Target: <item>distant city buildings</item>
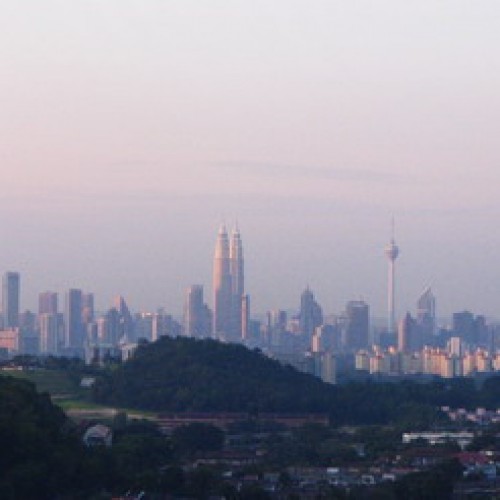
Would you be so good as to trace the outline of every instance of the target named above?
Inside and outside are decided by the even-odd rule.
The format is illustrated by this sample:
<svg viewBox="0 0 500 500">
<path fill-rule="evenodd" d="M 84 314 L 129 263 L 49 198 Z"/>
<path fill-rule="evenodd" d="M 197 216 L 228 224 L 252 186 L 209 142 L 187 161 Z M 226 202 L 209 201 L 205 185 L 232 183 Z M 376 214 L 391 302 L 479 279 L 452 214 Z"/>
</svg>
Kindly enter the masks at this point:
<svg viewBox="0 0 500 500">
<path fill-rule="evenodd" d="M 389 263 L 387 295 L 388 301 L 388 316 L 384 326 L 370 318 L 370 305 L 363 300 L 350 300 L 339 313 L 325 315 L 309 286 L 301 293 L 299 306 L 296 310 L 273 309 L 260 317 L 250 317 L 250 298 L 245 291 L 245 282 L 243 246 L 240 231 L 235 229 L 229 233 L 223 225 L 218 232 L 213 263 L 213 310 L 205 302 L 203 284 L 193 284 L 185 292 L 182 318 L 176 318 L 164 310 L 131 312 L 124 297 L 117 295 L 108 310 L 96 311 L 94 295 L 75 288 L 65 291 L 63 311 L 59 312 L 58 293 L 53 291 L 42 291 L 38 297 L 38 313 L 20 310 L 20 276 L 18 272 L 7 271 L 2 278 L 2 324 L 0 328 L 0 358 L 19 354 L 31 354 L 84 357 L 88 362 L 99 363 L 119 357 L 127 360 L 140 342 L 155 342 L 163 336 L 183 335 L 195 338 L 214 338 L 227 342 L 240 342 L 329 383 L 335 383 L 339 373 L 353 373 L 357 370 L 372 374 L 393 376 L 426 374 L 447 377 L 466 376 L 500 370 L 500 324 L 489 324 L 483 316 L 464 311 L 454 313 L 449 327 L 438 326 L 436 312 L 436 298 L 429 286 L 417 297 L 415 312 L 408 312 L 400 319 L 396 331 L 395 292 L 395 261 L 400 253 L 393 237 L 385 250 Z"/>
</svg>

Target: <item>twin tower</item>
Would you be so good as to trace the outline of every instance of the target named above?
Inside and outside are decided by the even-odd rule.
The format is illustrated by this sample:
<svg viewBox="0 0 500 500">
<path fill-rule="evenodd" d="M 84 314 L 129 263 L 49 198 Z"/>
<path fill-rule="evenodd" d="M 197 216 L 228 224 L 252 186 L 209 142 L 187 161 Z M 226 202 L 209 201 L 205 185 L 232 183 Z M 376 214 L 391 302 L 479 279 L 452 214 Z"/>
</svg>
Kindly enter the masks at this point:
<svg viewBox="0 0 500 500">
<path fill-rule="evenodd" d="M 237 342 L 245 339 L 247 335 L 249 312 L 249 297 L 244 294 L 244 267 L 243 248 L 240 234 L 237 228 L 232 231 L 229 239 L 226 227 L 222 225 L 218 234 L 215 250 L 213 276 L 214 309 L 213 314 L 213 333 L 216 338 L 230 342 Z"/>
</svg>

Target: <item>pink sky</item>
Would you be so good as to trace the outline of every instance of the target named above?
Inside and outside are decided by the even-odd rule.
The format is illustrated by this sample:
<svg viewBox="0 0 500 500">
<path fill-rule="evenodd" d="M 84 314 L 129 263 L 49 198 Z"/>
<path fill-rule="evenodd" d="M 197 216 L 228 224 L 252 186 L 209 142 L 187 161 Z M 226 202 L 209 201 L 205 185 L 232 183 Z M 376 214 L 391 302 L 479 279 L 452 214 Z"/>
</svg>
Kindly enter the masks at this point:
<svg viewBox="0 0 500 500">
<path fill-rule="evenodd" d="M 103 308 L 117 292 L 127 296 L 133 308 L 181 310 L 183 288 L 192 283 L 205 283 L 209 300 L 211 262 L 218 222 L 239 219 L 247 258 L 247 284 L 256 310 L 297 306 L 300 292 L 308 282 L 327 311 L 339 312 L 348 299 L 365 297 L 377 315 L 384 315 L 386 269 L 383 248 L 389 236 L 390 217 L 394 212 L 402 254 L 398 262 L 399 313 L 413 309 L 416 296 L 429 283 L 435 290 L 441 315 L 465 308 L 499 317 L 500 269 L 498 264 L 500 200 L 499 196 L 500 64 L 500 4 L 496 0 L 477 2 L 457 0 L 410 2 L 396 1 L 218 1 L 25 1 L 4 3 L 0 20 L 0 195 L 3 200 L 0 220 L 4 244 L 0 248 L 0 270 L 15 269 L 23 274 L 23 305 L 34 308 L 37 291 L 48 288 L 60 291 L 77 286 L 95 291 Z"/>
</svg>

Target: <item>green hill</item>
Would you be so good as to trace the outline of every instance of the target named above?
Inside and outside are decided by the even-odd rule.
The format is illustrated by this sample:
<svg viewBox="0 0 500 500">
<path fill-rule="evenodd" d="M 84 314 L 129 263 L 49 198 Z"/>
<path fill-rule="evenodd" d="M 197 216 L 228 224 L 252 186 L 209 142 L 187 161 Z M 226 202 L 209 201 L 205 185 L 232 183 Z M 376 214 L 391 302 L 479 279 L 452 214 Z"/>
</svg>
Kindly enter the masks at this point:
<svg viewBox="0 0 500 500">
<path fill-rule="evenodd" d="M 390 382 L 365 381 L 334 386 L 268 358 L 257 350 L 250 350 L 241 345 L 221 343 L 213 340 L 198 340 L 182 337 L 163 337 L 156 342 L 140 344 L 133 358 L 115 368 L 102 371 L 94 388 L 93 397 L 95 402 L 115 406 L 162 412 L 175 411 L 216 412 L 246 412 L 251 415 L 268 412 L 287 413 L 328 413 L 334 425 L 351 424 L 398 424 L 407 429 L 426 428 L 443 419 L 438 407 L 446 405 L 454 408 L 483 406 L 495 408 L 500 404 L 500 377 L 493 377 L 486 381 L 483 388 L 478 390 L 471 379 L 437 379 L 424 383 L 406 380 Z"/>
<path fill-rule="evenodd" d="M 180 337 L 176 338 L 163 337 L 158 342 L 140 345 L 133 358 L 98 380 L 94 392 L 96 402 L 126 407 L 160 411 L 220 411 L 257 413 L 262 412 L 327 412 L 331 406 L 333 389 L 316 378 L 299 372 L 268 358 L 258 351 L 253 351 L 237 344 L 225 344 L 212 340 L 198 340 Z"/>
<path fill-rule="evenodd" d="M 52 403 L 48 394 L 37 394 L 33 383 L 1 375 L 0 380 L 0 471 L 0 497 L 7 499 L 12 498 L 37 499 L 54 498 L 55 494 L 72 491 L 76 488 L 85 490 L 80 483 L 80 468 L 83 451 L 63 411 Z"/>
</svg>

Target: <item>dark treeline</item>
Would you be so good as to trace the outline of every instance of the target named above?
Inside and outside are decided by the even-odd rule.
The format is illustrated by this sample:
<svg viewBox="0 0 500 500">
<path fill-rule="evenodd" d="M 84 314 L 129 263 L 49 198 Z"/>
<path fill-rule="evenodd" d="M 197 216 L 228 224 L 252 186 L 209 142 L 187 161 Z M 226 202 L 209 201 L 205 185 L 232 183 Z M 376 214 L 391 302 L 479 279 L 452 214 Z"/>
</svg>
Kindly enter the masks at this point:
<svg viewBox="0 0 500 500">
<path fill-rule="evenodd" d="M 272 498 L 257 486 L 244 486 L 239 492 L 232 483 L 224 480 L 216 470 L 208 468 L 184 468 L 181 464 L 190 462 L 201 453 L 221 450 L 224 445 L 224 432 L 212 426 L 197 423 L 176 429 L 171 437 L 164 436 L 154 423 L 146 421 L 128 421 L 125 414 L 117 414 L 111 424 L 114 432 L 112 447 L 85 448 L 81 439 L 83 430 L 74 426 L 59 408 L 53 405 L 46 394 L 38 394 L 31 383 L 9 377 L 0 376 L 0 484 L 1 498 L 6 500 L 111 498 L 124 493 L 146 491 L 153 498 L 163 498 L 167 494 L 174 498 L 207 498 L 214 495 L 237 499 Z M 289 482 L 283 468 L 290 463 L 316 465 L 326 465 L 352 459 L 348 457 L 349 447 L 333 441 L 336 430 L 313 426 L 294 430 L 288 440 L 271 433 L 269 438 L 267 462 L 271 470 L 281 470 L 280 483 L 285 492 Z M 393 484 L 378 485 L 371 490 L 362 487 L 356 488 L 350 493 L 330 488 L 328 498 L 350 499 L 381 498 L 449 498 L 454 482 L 460 477 L 461 469 L 456 463 L 443 463 L 429 470 L 407 476 Z M 390 444 L 380 428 L 378 438 L 374 429 L 367 429 L 372 444 L 381 439 L 385 447 Z M 254 467 L 251 472 L 262 474 L 262 470 Z"/>
<path fill-rule="evenodd" d="M 208 478 L 211 488 L 219 487 L 214 474 L 201 472 L 185 473 L 179 466 L 182 459 L 200 451 L 220 450 L 224 441 L 224 433 L 217 428 L 200 424 L 178 429 L 169 437 L 163 435 L 155 424 L 147 421 L 128 421 L 125 414 L 117 414 L 112 424 L 113 431 L 113 446 L 85 447 L 82 441 L 83 429 L 71 422 L 60 408 L 54 405 L 47 394 L 38 394 L 31 382 L 0 375 L 0 496 L 1 500 L 86 499 L 111 498 L 129 491 L 174 492 L 182 497 L 202 498 Z"/>
<path fill-rule="evenodd" d="M 240 345 L 220 343 L 216 341 L 165 337 L 152 344 L 144 343 L 138 349 L 134 357 L 115 369 L 103 371 L 94 388 L 93 397 L 96 402 L 126 407 L 157 411 L 214 411 L 245 412 L 252 416 L 262 412 L 329 413 L 333 425 L 350 424 L 383 424 L 396 423 L 424 427 L 439 420 L 439 406 L 470 408 L 480 406 L 496 408 L 500 403 L 500 377 L 489 378 L 479 390 L 472 379 L 436 380 L 426 383 L 403 381 L 398 383 L 354 382 L 339 386 L 333 386 L 268 358 L 257 350 L 251 351 Z"/>
<path fill-rule="evenodd" d="M 87 482 L 88 478 L 83 478 L 81 473 L 87 458 L 86 450 L 84 450 L 76 433 L 62 410 L 51 403 L 50 398 L 47 394 L 38 394 L 35 390 L 34 385 L 25 381 L 2 376 L 0 382 L 0 487 L 1 497 L 5 499 L 16 498 L 54 498 L 55 493 L 88 492 Z"/>
</svg>

